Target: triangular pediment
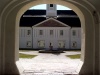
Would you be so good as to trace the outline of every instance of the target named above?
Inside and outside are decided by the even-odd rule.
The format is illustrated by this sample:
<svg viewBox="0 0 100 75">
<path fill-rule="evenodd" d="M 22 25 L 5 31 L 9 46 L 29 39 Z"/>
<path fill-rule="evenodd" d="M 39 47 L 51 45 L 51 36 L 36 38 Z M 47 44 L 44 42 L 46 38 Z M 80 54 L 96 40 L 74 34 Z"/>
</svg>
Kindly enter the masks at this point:
<svg viewBox="0 0 100 75">
<path fill-rule="evenodd" d="M 46 20 L 39 23 L 33 26 L 34 27 L 69 27 L 69 26 L 53 18 L 48 18 L 50 19 L 46 19 Z"/>
</svg>

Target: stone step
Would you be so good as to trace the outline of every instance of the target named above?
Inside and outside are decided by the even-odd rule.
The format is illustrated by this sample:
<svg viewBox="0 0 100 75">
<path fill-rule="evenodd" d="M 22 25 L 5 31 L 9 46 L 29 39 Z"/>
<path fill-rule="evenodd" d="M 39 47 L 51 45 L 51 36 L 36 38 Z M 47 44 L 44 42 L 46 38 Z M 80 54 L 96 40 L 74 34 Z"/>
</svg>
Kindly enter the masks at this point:
<svg viewBox="0 0 100 75">
<path fill-rule="evenodd" d="M 24 71 L 23 74 L 20 75 L 79 75 L 77 74 L 70 74 L 60 73 L 56 73 L 52 72 L 54 73 L 44 72 L 40 72 L 28 71 Z"/>
<path fill-rule="evenodd" d="M 60 73 L 25 73 L 22 75 L 64 75 L 66 74 Z"/>
<path fill-rule="evenodd" d="M 24 73 L 20 75 L 79 75 L 77 74 L 70 74 L 58 73 Z"/>
</svg>

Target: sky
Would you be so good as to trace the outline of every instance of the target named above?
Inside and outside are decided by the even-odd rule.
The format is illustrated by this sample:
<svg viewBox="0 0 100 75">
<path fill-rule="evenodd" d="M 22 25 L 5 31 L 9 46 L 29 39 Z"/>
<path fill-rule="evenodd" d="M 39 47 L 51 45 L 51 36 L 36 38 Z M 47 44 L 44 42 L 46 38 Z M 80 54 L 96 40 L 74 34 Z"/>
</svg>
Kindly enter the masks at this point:
<svg viewBox="0 0 100 75">
<path fill-rule="evenodd" d="M 40 4 L 42 5 L 37 5 L 30 8 L 28 9 L 30 10 L 35 9 L 39 10 L 37 9 L 46 10 L 46 4 Z M 57 10 L 72 10 L 70 8 L 60 5 L 57 5 Z"/>
</svg>

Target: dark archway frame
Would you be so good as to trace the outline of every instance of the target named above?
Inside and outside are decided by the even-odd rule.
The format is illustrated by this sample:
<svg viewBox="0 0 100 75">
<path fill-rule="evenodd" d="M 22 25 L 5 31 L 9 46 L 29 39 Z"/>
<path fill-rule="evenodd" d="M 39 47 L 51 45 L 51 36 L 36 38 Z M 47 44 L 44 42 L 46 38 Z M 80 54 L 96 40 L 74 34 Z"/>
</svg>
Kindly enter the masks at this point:
<svg viewBox="0 0 100 75">
<path fill-rule="evenodd" d="M 82 57 L 81 55 L 82 60 L 84 63 L 82 68 L 80 72 L 80 74 L 91 74 L 99 73 L 99 68 L 98 70 L 99 64 L 100 63 L 95 61 L 99 60 L 99 50 L 96 49 L 99 49 L 99 42 L 97 42 L 99 39 L 99 37 L 96 37 L 100 34 L 98 33 L 99 29 L 99 25 L 98 21 L 96 21 L 100 18 L 98 18 L 98 13 L 96 13 L 92 12 L 96 9 L 94 7 L 88 4 L 89 3 L 84 1 L 66 0 L 56 0 L 52 1 L 48 0 L 18 0 L 13 0 L 6 6 L 2 12 L 1 18 L 0 19 L 2 27 L 1 33 L 2 37 L 1 36 L 2 42 L 2 58 L 3 58 L 1 63 L 1 67 L 4 67 L 0 70 L 3 71 L 0 73 L 5 74 L 17 74 L 18 72 L 16 65 L 16 63 L 14 63 L 18 60 L 18 56 L 19 40 L 19 21 L 21 16 L 26 10 L 32 6 L 34 6 L 40 4 L 49 4 L 47 3 L 53 4 L 51 3 L 63 5 L 68 7 L 74 10 L 79 17 L 81 22 L 82 32 L 82 48 L 81 46 L 82 52 Z M 97 16 L 95 16 L 96 14 Z M 96 18 L 97 20 L 95 20 Z M 97 63 L 97 67 L 96 65 Z"/>
</svg>

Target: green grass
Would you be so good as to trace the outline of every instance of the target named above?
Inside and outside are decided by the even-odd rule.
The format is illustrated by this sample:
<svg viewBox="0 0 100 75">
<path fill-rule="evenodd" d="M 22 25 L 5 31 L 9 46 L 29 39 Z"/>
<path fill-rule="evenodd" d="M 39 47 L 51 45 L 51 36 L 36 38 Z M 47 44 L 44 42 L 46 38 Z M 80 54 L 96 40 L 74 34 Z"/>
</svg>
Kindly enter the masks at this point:
<svg viewBox="0 0 100 75">
<path fill-rule="evenodd" d="M 19 53 L 19 58 L 33 58 L 37 56 L 38 55 L 31 55 Z"/>
<path fill-rule="evenodd" d="M 77 54 L 75 55 L 65 55 L 68 57 L 72 59 L 80 59 L 81 55 L 82 54 Z"/>
</svg>

